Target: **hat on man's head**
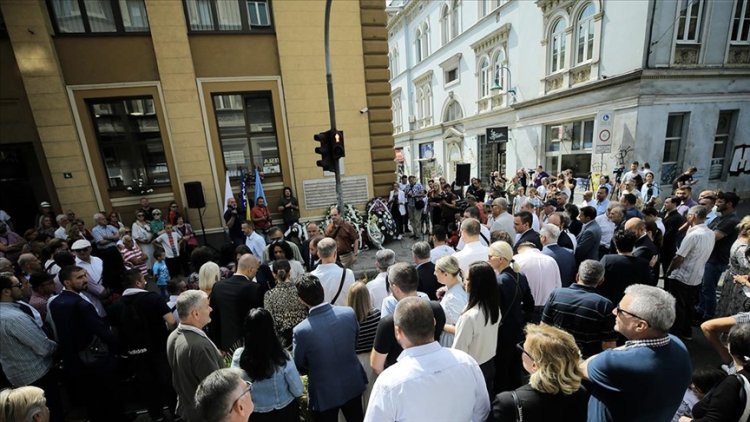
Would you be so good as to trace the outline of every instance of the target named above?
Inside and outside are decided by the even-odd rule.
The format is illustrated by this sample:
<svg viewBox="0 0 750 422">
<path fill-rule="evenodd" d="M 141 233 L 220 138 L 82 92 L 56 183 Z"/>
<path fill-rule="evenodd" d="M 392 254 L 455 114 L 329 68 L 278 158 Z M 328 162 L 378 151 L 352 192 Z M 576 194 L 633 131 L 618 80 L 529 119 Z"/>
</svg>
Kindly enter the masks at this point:
<svg viewBox="0 0 750 422">
<path fill-rule="evenodd" d="M 45 201 L 44 201 L 40 203 L 40 207 L 45 208 L 51 208 L 51 204 L 49 202 Z"/>
<path fill-rule="evenodd" d="M 87 240 L 83 239 L 81 239 L 74 242 L 70 249 L 74 251 L 81 250 L 91 247 L 91 243 Z"/>
</svg>

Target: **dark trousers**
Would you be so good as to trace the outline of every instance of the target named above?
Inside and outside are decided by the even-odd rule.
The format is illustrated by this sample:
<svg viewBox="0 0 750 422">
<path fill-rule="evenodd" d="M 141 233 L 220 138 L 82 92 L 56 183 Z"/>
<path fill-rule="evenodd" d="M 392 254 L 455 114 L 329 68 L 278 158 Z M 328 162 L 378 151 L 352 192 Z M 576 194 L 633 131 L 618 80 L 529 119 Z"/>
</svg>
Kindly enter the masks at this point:
<svg viewBox="0 0 750 422">
<path fill-rule="evenodd" d="M 495 368 L 495 358 L 493 357 L 486 362 L 480 365 L 480 369 L 483 375 L 488 393 L 488 396 L 491 403 L 494 396 L 494 380 L 496 371 Z"/>
<path fill-rule="evenodd" d="M 121 421 L 125 420 L 123 415 L 122 398 L 118 382 L 112 371 L 108 369 L 98 370 L 88 368 L 82 369 L 72 369 L 65 373 L 66 391 L 70 394 L 74 404 L 86 408 L 88 421 L 101 422 Z"/>
<path fill-rule="evenodd" d="M 165 263 L 168 269 L 171 279 L 181 274 L 182 267 L 181 262 L 181 257 L 176 257 L 174 258 L 165 258 Z"/>
<path fill-rule="evenodd" d="M 166 405 L 173 414 L 176 406 L 176 394 L 172 386 L 170 368 L 166 356 L 158 356 L 142 355 L 128 358 L 128 365 L 135 378 L 134 386 L 137 390 L 134 395 L 138 397 L 142 403 L 146 404 L 149 414 L 154 420 L 163 417 L 163 407 Z"/>
<path fill-rule="evenodd" d="M 60 393 L 60 387 L 58 370 L 56 367 L 52 367 L 44 376 L 30 384 L 31 385 L 40 388 L 45 391 L 46 404 L 50 411 L 50 421 L 55 422 L 60 422 L 65 420 L 64 415 L 64 410 Z"/>
<path fill-rule="evenodd" d="M 360 394 L 346 402 L 342 406 L 329 409 L 322 411 L 311 411 L 311 413 L 315 422 L 336 422 L 338 419 L 339 408 L 341 410 L 347 422 L 362 422 L 364 418 L 364 414 L 362 406 L 362 395 Z"/>
<path fill-rule="evenodd" d="M 299 413 L 299 402 L 295 398 L 292 402 L 283 408 L 264 413 L 253 412 L 249 418 L 249 422 L 299 422 L 300 418 Z"/>
<path fill-rule="evenodd" d="M 508 344 L 510 345 L 505 344 L 498 346 L 495 358 L 495 368 L 494 391 L 495 394 L 505 391 L 515 390 L 522 385 L 522 364 L 520 351 L 516 350 L 515 343 Z"/>
<path fill-rule="evenodd" d="M 669 332 L 681 337 L 692 337 L 692 327 L 691 325 L 695 307 L 698 302 L 698 298 L 701 285 L 693 286 L 689 286 L 675 279 L 667 278 L 665 281 L 665 290 L 674 296 L 676 300 L 676 316 L 675 321 Z"/>
</svg>

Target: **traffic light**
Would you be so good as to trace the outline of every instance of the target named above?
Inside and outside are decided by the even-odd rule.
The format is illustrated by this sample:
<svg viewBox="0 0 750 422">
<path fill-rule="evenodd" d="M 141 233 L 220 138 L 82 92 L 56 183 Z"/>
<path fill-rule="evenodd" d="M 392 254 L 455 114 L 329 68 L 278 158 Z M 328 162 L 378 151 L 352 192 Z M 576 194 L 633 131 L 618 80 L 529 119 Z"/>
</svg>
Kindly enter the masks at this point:
<svg viewBox="0 0 750 422">
<path fill-rule="evenodd" d="M 346 156 L 345 155 L 344 136 L 343 131 L 337 130 L 332 130 L 331 142 L 333 159 L 336 160 Z"/>
<path fill-rule="evenodd" d="M 336 168 L 334 159 L 332 153 L 331 136 L 330 138 L 331 130 L 314 135 L 314 140 L 321 144 L 315 148 L 315 153 L 321 154 L 321 159 L 317 161 L 316 165 L 327 171 L 334 172 Z"/>
</svg>

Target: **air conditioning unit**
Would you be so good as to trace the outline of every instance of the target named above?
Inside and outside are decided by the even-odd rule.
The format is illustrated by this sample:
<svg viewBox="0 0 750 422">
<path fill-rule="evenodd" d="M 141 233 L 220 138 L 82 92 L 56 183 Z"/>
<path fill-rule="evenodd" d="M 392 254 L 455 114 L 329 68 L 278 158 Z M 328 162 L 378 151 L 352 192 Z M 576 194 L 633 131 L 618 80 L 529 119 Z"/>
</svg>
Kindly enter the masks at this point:
<svg viewBox="0 0 750 422">
<path fill-rule="evenodd" d="M 409 119 L 408 117 L 409 123 L 416 123 L 416 117 L 413 115 L 409 115 Z"/>
</svg>

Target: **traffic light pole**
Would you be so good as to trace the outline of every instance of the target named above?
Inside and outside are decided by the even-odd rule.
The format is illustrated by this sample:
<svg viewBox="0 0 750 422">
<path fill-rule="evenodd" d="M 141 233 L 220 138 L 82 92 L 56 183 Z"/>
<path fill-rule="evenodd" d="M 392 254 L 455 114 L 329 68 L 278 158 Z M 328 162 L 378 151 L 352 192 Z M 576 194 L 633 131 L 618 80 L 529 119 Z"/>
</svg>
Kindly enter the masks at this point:
<svg viewBox="0 0 750 422">
<path fill-rule="evenodd" d="M 336 125 L 334 101 L 334 95 L 331 68 L 330 55 L 330 15 L 332 0 L 326 0 L 325 17 L 325 31 L 324 35 L 325 53 L 326 76 L 328 100 L 329 111 L 330 119 L 331 133 L 336 130 Z M 343 196 L 340 173 L 339 159 L 334 159 L 334 166 L 335 184 L 338 208 L 341 215 L 344 215 L 343 202 Z"/>
</svg>

